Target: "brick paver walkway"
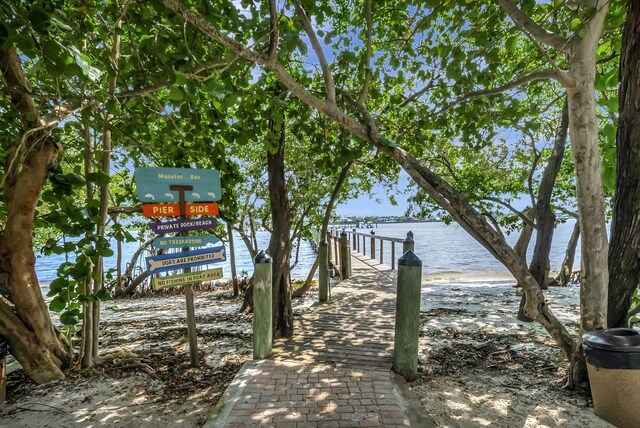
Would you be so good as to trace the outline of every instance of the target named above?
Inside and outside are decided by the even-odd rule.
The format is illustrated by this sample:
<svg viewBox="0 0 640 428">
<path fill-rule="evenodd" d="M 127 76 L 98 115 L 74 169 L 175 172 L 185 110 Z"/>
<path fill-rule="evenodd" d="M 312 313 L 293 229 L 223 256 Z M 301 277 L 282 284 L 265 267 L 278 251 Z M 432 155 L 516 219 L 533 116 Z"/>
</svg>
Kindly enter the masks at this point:
<svg viewBox="0 0 640 428">
<path fill-rule="evenodd" d="M 395 271 L 372 268 L 360 260 L 365 258 L 354 253 L 352 268 L 353 276 L 332 289 L 332 302 L 310 307 L 296 322 L 293 338 L 274 342 L 274 355 L 270 360 L 253 361 L 244 365 L 217 406 L 206 427 L 244 427 L 248 426 L 281 427 L 402 427 L 411 425 L 400 389 L 390 369 L 392 362 L 395 304 Z"/>
</svg>

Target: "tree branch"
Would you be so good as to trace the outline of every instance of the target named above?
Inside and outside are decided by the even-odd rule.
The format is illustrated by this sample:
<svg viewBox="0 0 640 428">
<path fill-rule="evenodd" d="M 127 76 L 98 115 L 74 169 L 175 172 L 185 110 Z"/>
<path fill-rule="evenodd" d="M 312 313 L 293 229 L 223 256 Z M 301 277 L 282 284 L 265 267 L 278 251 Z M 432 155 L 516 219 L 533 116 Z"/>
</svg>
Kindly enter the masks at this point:
<svg viewBox="0 0 640 428">
<path fill-rule="evenodd" d="M 311 44 L 320 64 L 324 79 L 327 102 L 333 105 L 336 105 L 335 92 L 335 86 L 330 68 L 316 34 L 312 27 L 310 19 L 306 12 L 302 7 L 299 0 L 294 0 L 295 9 L 301 21 L 303 27 L 310 40 Z"/>
<path fill-rule="evenodd" d="M 565 37 L 548 30 L 539 25 L 523 12 L 510 0 L 497 0 L 500 5 L 519 28 L 538 42 L 552 47 L 557 50 L 567 53 L 570 51 L 569 40 Z"/>
<path fill-rule="evenodd" d="M 270 38 L 268 50 L 268 57 L 269 63 L 274 63 L 277 61 L 278 45 L 279 36 L 278 23 L 277 9 L 276 4 L 276 0 L 269 0 L 270 18 Z"/>
<path fill-rule="evenodd" d="M 512 89 L 516 88 L 535 81 L 542 80 L 557 79 L 556 72 L 549 70 L 544 70 L 542 71 L 537 71 L 521 76 L 514 80 L 498 87 L 485 89 L 471 92 L 460 97 L 447 105 L 440 110 L 435 112 L 434 114 L 440 114 L 447 111 L 452 108 L 473 98 L 483 96 L 483 97 L 500 94 Z M 424 91 L 429 90 L 429 85 L 422 90 Z"/>
<path fill-rule="evenodd" d="M 171 84 L 167 82 L 149 86 L 145 88 L 120 92 L 115 96 L 118 98 L 129 98 L 140 95 L 145 95 L 169 87 Z M 227 65 L 229 61 L 218 59 L 199 64 L 198 64 L 198 65 L 184 73 L 187 78 L 192 78 L 205 71 L 218 67 Z"/>
<path fill-rule="evenodd" d="M 536 230 L 536 226 L 522 211 L 518 210 L 510 204 L 498 198 L 488 196 L 481 199 L 483 200 L 492 202 L 496 203 L 505 207 L 511 211 L 515 214 L 521 219 L 522 219 L 524 223 L 530 226 Z"/>
<path fill-rule="evenodd" d="M 372 75 L 371 63 L 372 53 L 372 21 L 371 0 L 365 0 L 366 35 L 366 43 L 365 66 L 365 79 L 362 90 L 358 98 L 358 103 L 363 104 L 365 103 L 368 95 L 370 83 Z"/>
</svg>

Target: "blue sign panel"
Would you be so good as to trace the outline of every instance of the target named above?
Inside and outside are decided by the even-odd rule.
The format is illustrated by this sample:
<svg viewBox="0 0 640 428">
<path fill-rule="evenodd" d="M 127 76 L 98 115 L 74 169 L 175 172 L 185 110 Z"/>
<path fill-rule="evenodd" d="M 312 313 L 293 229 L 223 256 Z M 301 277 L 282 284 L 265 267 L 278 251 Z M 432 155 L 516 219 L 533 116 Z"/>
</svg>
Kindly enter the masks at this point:
<svg viewBox="0 0 640 428">
<path fill-rule="evenodd" d="M 153 242 L 153 247 L 163 249 L 172 248 L 195 247 L 202 247 L 208 244 L 215 244 L 221 241 L 217 237 L 208 235 L 192 235 L 188 236 L 162 237 L 156 238 Z"/>
<path fill-rule="evenodd" d="M 192 202 L 219 201 L 221 196 L 221 187 L 219 171 L 211 169 L 167 168 L 136 168 L 135 172 L 138 200 L 142 202 L 179 202 L 179 191 L 170 189 L 171 185 L 192 186 L 192 190 L 184 191 L 185 201 Z"/>
<path fill-rule="evenodd" d="M 226 260 L 226 252 L 224 246 L 210 248 L 153 256 L 146 258 L 147 270 L 151 274 L 182 269 L 190 267 L 205 265 L 213 263 L 222 262 Z"/>
</svg>

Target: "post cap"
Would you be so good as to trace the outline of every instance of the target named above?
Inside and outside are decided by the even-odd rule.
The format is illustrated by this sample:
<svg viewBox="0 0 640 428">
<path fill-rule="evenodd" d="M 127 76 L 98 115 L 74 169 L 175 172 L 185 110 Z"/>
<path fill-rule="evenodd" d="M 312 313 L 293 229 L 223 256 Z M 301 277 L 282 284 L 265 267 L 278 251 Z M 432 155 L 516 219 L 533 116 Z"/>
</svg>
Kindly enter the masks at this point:
<svg viewBox="0 0 640 428">
<path fill-rule="evenodd" d="M 409 244 L 414 242 L 413 238 L 407 234 L 407 237 L 403 240 L 403 244 Z"/>
<path fill-rule="evenodd" d="M 270 264 L 272 263 L 272 259 L 270 255 L 265 252 L 264 250 L 260 250 L 258 254 L 256 256 L 254 260 L 254 264 Z"/>
<path fill-rule="evenodd" d="M 370 233 L 373 235 L 375 235 L 375 231 L 373 230 L 372 229 Z"/>
<path fill-rule="evenodd" d="M 409 238 L 409 236 L 412 240 L 414 239 L 414 235 L 412 231 L 411 230 L 407 232 L 407 238 Z"/>
<path fill-rule="evenodd" d="M 398 261 L 398 265 L 400 266 L 413 267 L 420 267 L 422 266 L 422 262 L 415 254 L 412 250 L 408 250 Z"/>
<path fill-rule="evenodd" d="M 322 239 L 321 241 L 320 239 L 319 245 L 323 246 L 327 246 L 328 244 L 326 239 Z"/>
<path fill-rule="evenodd" d="M 340 232 L 340 237 L 345 237 L 347 236 L 347 232 L 343 229 L 341 233 Z"/>
</svg>

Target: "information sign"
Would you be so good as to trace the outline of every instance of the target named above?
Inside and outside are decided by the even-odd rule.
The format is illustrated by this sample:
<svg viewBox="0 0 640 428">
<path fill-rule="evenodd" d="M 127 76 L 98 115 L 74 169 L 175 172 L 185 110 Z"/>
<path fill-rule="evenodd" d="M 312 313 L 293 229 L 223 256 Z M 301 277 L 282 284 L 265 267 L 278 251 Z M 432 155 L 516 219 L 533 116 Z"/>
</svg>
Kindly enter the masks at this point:
<svg viewBox="0 0 640 428">
<path fill-rule="evenodd" d="M 224 245 L 218 247 L 206 248 L 197 250 L 158 255 L 146 258 L 147 270 L 151 274 L 181 269 L 225 261 L 226 259 L 226 253 Z"/>
<path fill-rule="evenodd" d="M 219 201 L 221 196 L 221 188 L 219 171 L 211 169 L 169 168 L 135 168 L 135 177 L 138 199 L 142 202 L 177 202 L 179 197 L 179 191 L 169 189 L 173 185 L 183 185 L 192 186 L 191 190 L 184 192 L 185 201 L 190 202 Z"/>
<path fill-rule="evenodd" d="M 152 286 L 154 290 L 157 290 L 177 286 L 221 279 L 223 275 L 222 268 L 218 268 L 214 269 L 202 271 L 162 277 L 154 277 L 152 281 Z"/>
</svg>

